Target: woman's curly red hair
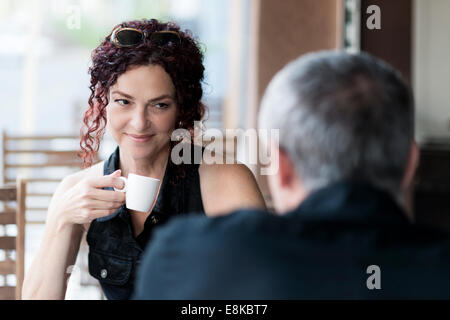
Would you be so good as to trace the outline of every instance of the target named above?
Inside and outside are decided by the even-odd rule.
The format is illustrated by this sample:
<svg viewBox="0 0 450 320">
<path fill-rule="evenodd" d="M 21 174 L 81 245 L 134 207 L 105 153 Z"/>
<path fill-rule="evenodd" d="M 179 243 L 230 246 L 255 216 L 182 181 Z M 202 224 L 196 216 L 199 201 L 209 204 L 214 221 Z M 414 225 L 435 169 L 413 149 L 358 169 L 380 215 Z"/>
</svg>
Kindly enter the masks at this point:
<svg viewBox="0 0 450 320">
<path fill-rule="evenodd" d="M 84 115 L 80 145 L 81 149 L 80 156 L 83 160 L 85 168 L 92 165 L 94 156 L 98 151 L 106 126 L 106 107 L 108 103 L 108 96 L 109 88 L 114 85 L 120 75 L 127 71 L 131 66 L 155 64 L 160 65 L 170 76 L 175 87 L 178 112 L 178 117 L 176 123 L 176 128 L 184 128 L 190 130 L 193 136 L 194 121 L 200 121 L 205 113 L 205 107 L 201 100 L 203 93 L 201 82 L 204 76 L 203 55 L 197 42 L 189 31 L 181 31 L 179 26 L 174 22 L 162 23 L 155 19 L 149 20 L 137 20 L 121 23 L 121 27 L 132 27 L 147 32 L 147 37 L 143 43 L 135 47 L 116 47 L 110 40 L 110 33 L 92 53 L 92 65 L 88 71 L 91 77 L 89 86 L 91 93 L 88 101 L 89 106 Z M 157 47 L 150 42 L 149 37 L 154 31 L 175 31 L 179 33 L 181 40 L 180 44 Z"/>
</svg>

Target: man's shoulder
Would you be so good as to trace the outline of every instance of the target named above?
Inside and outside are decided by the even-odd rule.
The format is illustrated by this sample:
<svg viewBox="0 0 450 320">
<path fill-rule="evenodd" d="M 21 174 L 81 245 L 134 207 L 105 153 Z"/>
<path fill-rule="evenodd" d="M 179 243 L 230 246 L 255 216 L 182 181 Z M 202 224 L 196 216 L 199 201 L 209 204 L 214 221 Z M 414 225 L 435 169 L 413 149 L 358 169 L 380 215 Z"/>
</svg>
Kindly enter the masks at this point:
<svg viewBox="0 0 450 320">
<path fill-rule="evenodd" d="M 273 229 L 274 232 L 277 228 L 276 225 L 283 224 L 283 218 L 267 211 L 255 209 L 241 209 L 224 216 L 210 217 L 200 214 L 189 214 L 172 217 L 165 225 L 155 230 L 155 238 L 169 244 L 171 240 L 178 242 L 183 242 L 183 239 L 188 238 L 192 241 L 196 239 L 199 241 L 207 241 L 216 238 L 223 242 L 228 238 L 236 239 L 236 237 L 254 238 L 267 233 L 268 229 Z"/>
<path fill-rule="evenodd" d="M 341 223 L 334 225 L 328 223 L 312 222 L 302 218 L 300 214 L 279 216 L 269 212 L 260 210 L 238 210 L 226 216 L 210 217 L 199 214 L 190 214 L 173 217 L 167 224 L 155 230 L 154 239 L 163 249 L 175 244 L 177 248 L 184 248 L 188 247 L 195 251 L 205 249 L 205 243 L 212 249 L 219 247 L 225 249 L 250 251 L 264 243 L 267 249 L 278 249 L 283 246 L 292 250 L 307 253 L 316 252 L 317 248 L 332 249 L 341 246 L 346 249 L 352 249 L 358 252 L 362 250 L 367 254 L 391 254 L 398 251 L 399 256 L 420 257 L 426 257 L 429 263 L 437 263 L 442 260 L 450 260 L 450 232 L 432 227 L 415 224 L 405 224 L 401 228 L 373 226 L 362 226 L 356 229 L 354 225 L 345 225 Z"/>
<path fill-rule="evenodd" d="M 446 229 L 431 225 L 415 224 L 405 230 L 403 242 L 405 243 L 405 247 L 414 248 L 414 252 L 418 255 L 422 255 L 427 256 L 426 260 L 431 260 L 431 256 L 433 256 L 438 260 L 444 259 L 450 262 L 450 231 Z"/>
<path fill-rule="evenodd" d="M 217 231 L 222 230 L 232 231 L 260 223 L 260 221 L 274 218 L 273 214 L 269 212 L 257 209 L 240 209 L 225 215 L 211 217 L 201 214 L 188 214 L 176 216 L 169 221 L 165 227 L 167 229 L 173 229 L 180 228 L 186 231 L 194 230 L 198 232 L 209 232 L 213 230 Z"/>
</svg>

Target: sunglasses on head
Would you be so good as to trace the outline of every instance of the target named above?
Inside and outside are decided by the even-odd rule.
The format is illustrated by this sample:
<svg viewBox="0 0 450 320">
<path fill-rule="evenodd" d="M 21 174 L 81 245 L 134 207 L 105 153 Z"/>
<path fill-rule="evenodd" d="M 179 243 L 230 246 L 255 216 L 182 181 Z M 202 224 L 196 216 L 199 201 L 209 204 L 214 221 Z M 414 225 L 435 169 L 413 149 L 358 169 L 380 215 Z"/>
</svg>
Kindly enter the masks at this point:
<svg viewBox="0 0 450 320">
<path fill-rule="evenodd" d="M 114 30 L 111 35 L 110 41 L 118 47 L 131 47 L 136 46 L 142 43 L 148 36 L 146 32 L 135 28 L 123 27 L 119 27 Z M 181 44 L 181 38 L 178 32 L 172 31 L 158 31 L 151 33 L 150 38 L 151 43 L 152 43 L 159 47 L 166 45 L 175 44 Z"/>
</svg>

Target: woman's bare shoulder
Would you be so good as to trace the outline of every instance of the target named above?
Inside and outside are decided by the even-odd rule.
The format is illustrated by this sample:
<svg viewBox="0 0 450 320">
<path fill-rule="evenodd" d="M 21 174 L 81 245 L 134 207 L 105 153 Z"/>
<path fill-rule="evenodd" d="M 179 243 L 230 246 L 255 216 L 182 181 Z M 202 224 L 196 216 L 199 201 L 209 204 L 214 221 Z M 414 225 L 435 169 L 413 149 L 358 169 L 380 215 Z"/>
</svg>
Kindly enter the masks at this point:
<svg viewBox="0 0 450 320">
<path fill-rule="evenodd" d="M 220 215 L 229 213 L 239 208 L 258 208 L 265 209 L 265 203 L 255 178 L 252 172 L 246 165 L 238 163 L 224 164 L 212 164 L 202 163 L 199 168 L 200 184 L 202 195 L 203 204 L 206 214 L 210 216 Z"/>
</svg>

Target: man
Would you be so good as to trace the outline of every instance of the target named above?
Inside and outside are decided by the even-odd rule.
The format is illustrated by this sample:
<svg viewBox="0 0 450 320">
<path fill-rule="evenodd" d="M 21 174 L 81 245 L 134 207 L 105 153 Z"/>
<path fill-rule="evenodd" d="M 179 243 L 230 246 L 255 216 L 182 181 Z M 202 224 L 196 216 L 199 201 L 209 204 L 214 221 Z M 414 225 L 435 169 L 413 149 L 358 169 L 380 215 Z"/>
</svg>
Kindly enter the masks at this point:
<svg viewBox="0 0 450 320">
<path fill-rule="evenodd" d="M 219 218 L 187 217 L 175 219 L 157 231 L 141 265 L 135 299 L 281 299 L 450 298 L 450 241 L 447 233 L 414 225 L 412 216 L 407 209 L 407 191 L 411 185 L 418 159 L 418 151 L 413 139 L 413 98 L 409 88 L 396 71 L 386 64 L 366 54 L 353 55 L 340 52 L 321 52 L 304 56 L 290 63 L 274 77 L 264 96 L 259 119 L 260 129 L 280 129 L 280 141 L 266 141 L 272 148 L 272 159 L 280 164 L 277 173 L 267 177 L 277 215 L 246 209 Z"/>
</svg>

